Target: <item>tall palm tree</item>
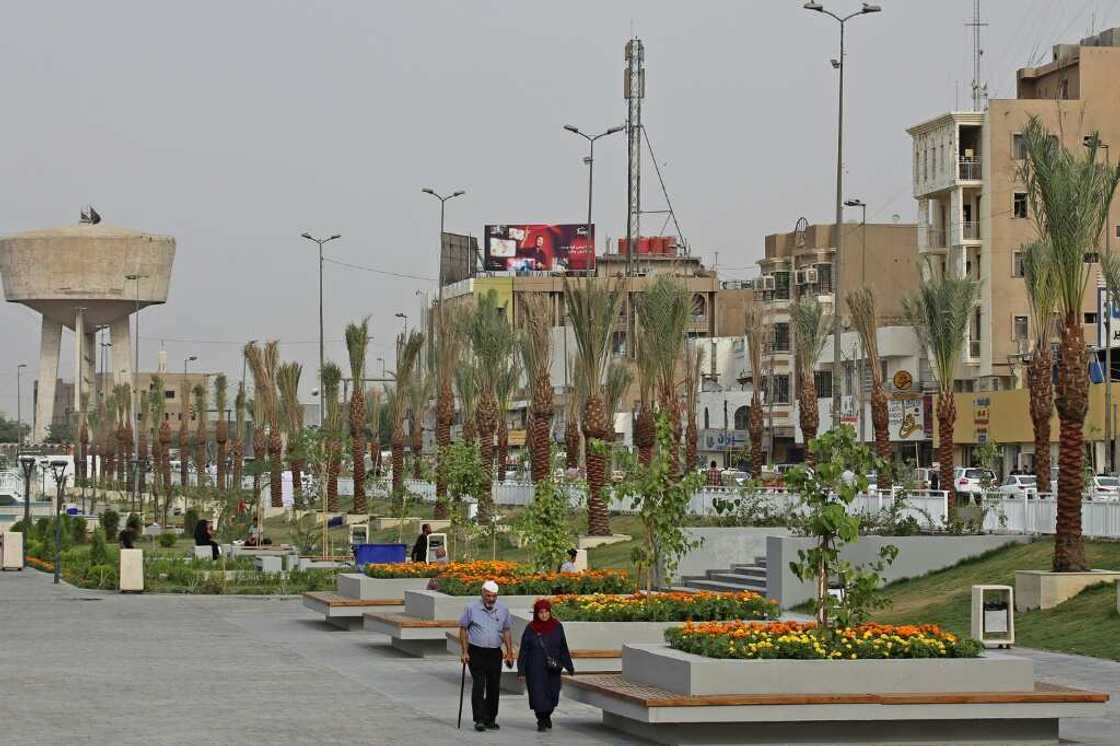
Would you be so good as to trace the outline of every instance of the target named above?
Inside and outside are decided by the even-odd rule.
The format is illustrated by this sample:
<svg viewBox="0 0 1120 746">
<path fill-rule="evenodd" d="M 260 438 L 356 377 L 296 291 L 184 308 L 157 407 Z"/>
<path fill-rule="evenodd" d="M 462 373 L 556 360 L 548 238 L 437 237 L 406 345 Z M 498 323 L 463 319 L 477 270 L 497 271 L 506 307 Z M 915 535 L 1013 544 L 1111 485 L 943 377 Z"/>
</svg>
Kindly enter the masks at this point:
<svg viewBox="0 0 1120 746">
<path fill-rule="evenodd" d="M 208 413 L 207 392 L 206 386 L 200 383 L 195 385 L 192 390 L 193 402 L 193 408 L 196 419 L 196 431 L 194 443 L 194 456 L 196 472 L 199 486 L 207 486 L 207 417 Z"/>
<path fill-rule="evenodd" d="M 282 464 L 283 448 L 282 431 L 279 420 L 279 399 L 276 386 L 276 377 L 279 364 L 279 344 L 277 340 L 269 340 L 264 347 L 264 361 L 266 365 L 269 387 L 266 412 L 269 425 L 268 449 L 270 468 L 270 487 L 271 505 L 275 508 L 283 507 L 282 492 L 282 478 L 283 468 Z"/>
<path fill-rule="evenodd" d="M 468 345 L 462 350 L 460 363 L 454 371 L 455 389 L 458 395 L 460 404 L 462 424 L 462 439 L 465 443 L 472 444 L 476 441 L 476 433 L 475 426 L 477 414 L 478 391 L 477 378 L 475 371 L 477 367 L 477 360 Z"/>
<path fill-rule="evenodd" d="M 436 473 L 436 500 L 433 517 L 439 519 L 446 518 L 449 511 L 447 501 L 447 465 L 451 444 L 451 430 L 454 420 L 455 409 L 454 382 L 456 371 L 460 363 L 464 338 L 462 326 L 454 321 L 441 304 L 436 313 L 436 337 L 434 347 L 437 397 L 436 410 L 436 439 L 438 450 L 438 463 Z"/>
<path fill-rule="evenodd" d="M 531 390 L 530 397 L 528 439 L 531 478 L 534 483 L 547 479 L 550 471 L 551 427 L 554 410 L 551 377 L 552 354 L 551 345 L 552 309 L 549 295 L 542 293 L 531 293 L 523 302 L 525 329 L 520 342 L 527 383 Z"/>
<path fill-rule="evenodd" d="M 258 464 L 268 455 L 270 466 L 270 494 L 272 507 L 282 507 L 279 458 L 282 449 L 278 424 L 276 391 L 274 378 L 278 360 L 278 348 L 274 339 L 261 347 L 254 343 L 247 344 L 243 350 L 254 380 L 254 459 Z M 259 494 L 259 480 L 255 479 L 254 491 Z"/>
<path fill-rule="evenodd" d="M 954 372 L 963 348 L 968 323 L 978 291 L 978 283 L 967 277 L 956 278 L 935 275 L 933 266 L 927 266 L 928 276 L 916 292 L 903 300 L 904 313 L 930 358 L 932 371 L 938 383 L 938 453 L 940 469 L 940 485 L 948 491 L 950 508 L 956 503 L 953 477 L 953 433 L 956 417 L 956 410 L 953 389 Z"/>
<path fill-rule="evenodd" d="M 1047 241 L 1057 289 L 1056 309 L 1062 323 L 1056 399 L 1060 426 L 1058 496 L 1053 570 L 1061 572 L 1088 570 L 1081 529 L 1084 452 L 1084 421 L 1088 408 L 1088 353 L 1084 339 L 1081 309 L 1090 271 L 1084 257 L 1096 244 L 1108 219 L 1109 209 L 1120 175 L 1120 166 L 1108 167 L 1096 161 L 1100 141 L 1097 132 L 1089 135 L 1087 153 L 1072 153 L 1059 145 L 1059 140 L 1048 133 L 1037 117 L 1032 117 L 1023 133 L 1026 155 L 1021 172 L 1040 237 Z"/>
<path fill-rule="evenodd" d="M 575 360 L 573 359 L 565 362 L 568 367 L 571 384 L 566 387 L 565 398 L 565 434 L 566 468 L 570 470 L 579 468 L 582 458 L 583 436 L 580 427 L 580 413 L 583 408 L 583 398 L 577 387 L 575 373 Z"/>
<path fill-rule="evenodd" d="M 763 374 L 762 357 L 770 332 L 763 306 L 757 298 L 750 298 L 744 308 L 745 336 L 751 370 L 752 392 L 748 424 L 751 449 L 751 470 L 753 478 L 760 478 L 764 465 L 765 458 L 762 446 L 763 426 L 762 398 Z"/>
<path fill-rule="evenodd" d="M 180 415 L 178 433 L 178 446 L 180 465 L 180 482 L 181 488 L 184 492 L 189 485 L 189 463 L 191 451 L 189 441 L 189 432 L 190 398 L 191 388 L 188 377 L 184 376 L 180 381 L 179 389 Z"/>
<path fill-rule="evenodd" d="M 512 330 L 507 322 L 503 307 L 499 307 L 496 291 L 491 290 L 479 298 L 476 307 L 470 317 L 469 331 L 473 350 L 478 362 L 477 372 L 479 395 L 477 417 L 477 427 L 484 477 L 483 495 L 479 498 L 479 523 L 489 524 L 493 514 L 492 487 L 495 450 L 494 438 L 499 414 L 496 391 L 496 374 L 512 353 Z"/>
<path fill-rule="evenodd" d="M 158 514 L 158 503 L 154 496 L 158 493 L 167 501 L 170 494 L 170 478 L 167 469 L 167 451 L 162 439 L 162 433 L 166 431 L 168 445 L 170 441 L 170 428 L 165 418 L 166 406 L 164 393 L 165 385 L 163 377 L 155 374 L 151 379 L 149 391 L 147 395 L 151 420 L 152 452 L 153 512 Z"/>
<path fill-rule="evenodd" d="M 137 438 L 137 442 L 138 482 L 137 493 L 141 502 L 141 514 L 143 511 L 143 491 L 140 487 L 140 475 L 144 473 L 150 459 L 149 452 L 150 398 L 146 392 L 138 392 L 139 416 Z"/>
<path fill-rule="evenodd" d="M 303 429 L 303 408 L 299 400 L 298 392 L 302 369 L 300 363 L 290 362 L 279 365 L 277 372 L 277 383 L 282 429 L 286 435 L 287 451 L 291 472 L 294 498 L 296 502 L 302 505 L 302 481 L 304 458 L 301 437 Z"/>
<path fill-rule="evenodd" d="M 368 445 L 371 461 L 371 467 L 379 477 L 380 476 L 381 466 L 380 422 L 381 408 L 381 390 L 376 387 L 370 387 L 366 392 L 367 421 L 369 434 Z"/>
<path fill-rule="evenodd" d="M 392 457 L 392 490 L 395 496 L 403 492 L 405 433 L 404 423 L 408 410 L 408 387 L 413 378 L 414 371 L 423 342 L 423 334 L 414 329 L 406 336 L 402 334 L 398 336 L 398 353 L 395 385 L 385 387 L 386 399 L 390 409 L 390 418 L 392 425 L 391 443 Z"/>
<path fill-rule="evenodd" d="M 424 411 L 431 396 L 434 380 L 433 371 L 422 370 L 421 366 L 417 366 L 407 392 L 409 401 L 409 427 L 410 445 L 413 461 L 413 478 L 419 480 L 421 476 L 421 472 L 423 441 L 423 429 Z"/>
<path fill-rule="evenodd" d="M 860 339 L 871 378 L 870 408 L 877 453 L 886 466 L 892 462 L 892 450 L 890 441 L 888 399 L 885 390 L 877 344 L 878 308 L 875 296 L 870 287 L 861 287 L 847 294 L 846 300 L 854 327 Z M 892 483 L 892 475 L 889 468 L 880 468 L 878 472 L 878 489 L 890 490 Z M 833 385 L 839 380 L 834 378 Z"/>
<path fill-rule="evenodd" d="M 815 464 L 815 457 L 808 444 L 816 438 L 820 422 L 818 401 L 814 375 L 815 364 L 821 353 L 831 323 L 824 313 L 823 306 L 813 298 L 805 297 L 790 306 L 791 326 L 794 330 L 795 362 L 798 378 L 799 417 L 805 445 L 805 459 L 808 464 Z M 841 371 L 833 371 L 834 385 L 838 384 Z"/>
<path fill-rule="evenodd" d="M 653 346 L 654 366 L 656 370 L 658 406 L 668 421 L 673 443 L 668 459 L 671 474 L 675 477 L 680 474 L 680 459 L 679 448 L 682 432 L 679 393 L 678 367 L 682 361 L 686 332 L 691 310 L 691 298 L 685 284 L 678 278 L 671 275 L 659 275 L 641 295 L 636 308 L 643 338 Z"/>
<path fill-rule="evenodd" d="M 610 535 L 609 515 L 603 493 L 607 479 L 604 443 L 613 433 L 612 413 L 606 412 L 604 404 L 604 379 L 610 354 L 610 340 L 618 316 L 622 297 L 617 284 L 584 278 L 565 280 L 565 299 L 577 346 L 576 369 L 577 388 L 583 393 L 583 433 L 587 441 L 585 460 L 588 488 L 588 534 L 593 535 Z"/>
<path fill-rule="evenodd" d="M 233 464 L 231 482 L 234 489 L 238 490 L 242 489 L 244 454 L 244 437 L 246 421 L 246 396 L 245 381 L 239 381 L 238 390 L 234 400 L 234 412 L 235 432 L 231 447 Z"/>
<path fill-rule="evenodd" d="M 227 460 L 229 435 L 227 418 L 228 394 L 228 379 L 224 373 L 220 373 L 215 377 L 214 386 L 214 402 L 217 415 L 214 429 L 216 449 L 216 470 L 217 490 L 224 491 L 228 489 Z"/>
<path fill-rule="evenodd" d="M 352 386 L 349 417 L 354 495 L 351 512 L 357 514 L 364 514 L 368 513 L 365 489 L 365 427 L 366 414 L 364 396 L 365 362 L 369 339 L 368 316 L 359 323 L 348 323 L 345 332 L 345 336 L 349 358 Z"/>
<path fill-rule="evenodd" d="M 685 440 L 686 462 L 686 469 L 690 471 L 696 469 L 698 465 L 698 429 L 696 412 L 700 385 L 701 370 L 704 358 L 704 350 L 697 342 L 685 346 L 685 397 L 687 418 Z"/>
<path fill-rule="evenodd" d="M 656 382 L 657 366 L 656 345 L 644 335 L 640 335 L 635 341 L 639 389 L 639 409 L 634 428 L 634 439 L 640 464 L 648 467 L 652 461 L 653 449 L 656 443 L 656 428 L 653 395 Z"/>
<path fill-rule="evenodd" d="M 326 460 L 326 477 L 327 511 L 332 512 L 340 512 L 337 485 L 341 459 L 343 419 L 339 399 L 339 393 L 342 374 L 341 368 L 333 362 L 326 362 L 323 367 L 321 373 L 323 388 L 322 396 L 325 407 L 323 425 L 323 436 L 325 440 L 324 456 Z"/>
<path fill-rule="evenodd" d="M 169 503 L 172 491 L 170 461 L 170 446 L 172 439 L 169 419 L 165 411 L 166 403 L 164 396 L 165 385 L 162 378 L 157 376 L 153 381 L 154 390 L 152 395 L 160 400 L 157 406 L 154 401 L 152 406 L 160 412 L 157 421 L 159 422 L 158 437 L 160 455 L 161 477 L 162 487 L 165 504 Z"/>
<path fill-rule="evenodd" d="M 1051 477 L 1050 439 L 1052 414 L 1054 406 L 1052 339 L 1055 330 L 1054 315 L 1058 289 L 1049 247 L 1045 242 L 1037 241 L 1023 246 L 1023 273 L 1033 325 L 1033 350 L 1027 371 L 1030 402 L 1029 409 L 1033 428 L 1035 449 L 1034 468 L 1039 490 L 1048 491 Z M 1103 267 L 1106 279 L 1110 273 L 1107 262 Z M 1112 257 L 1105 257 L 1106 262 Z"/>
<path fill-rule="evenodd" d="M 509 435 L 507 415 L 512 405 L 514 394 L 519 387 L 521 376 L 521 357 L 516 354 L 509 354 L 504 362 L 497 371 L 495 389 L 498 414 L 496 432 L 496 461 L 498 465 L 498 482 L 504 482 L 509 449 Z"/>
</svg>

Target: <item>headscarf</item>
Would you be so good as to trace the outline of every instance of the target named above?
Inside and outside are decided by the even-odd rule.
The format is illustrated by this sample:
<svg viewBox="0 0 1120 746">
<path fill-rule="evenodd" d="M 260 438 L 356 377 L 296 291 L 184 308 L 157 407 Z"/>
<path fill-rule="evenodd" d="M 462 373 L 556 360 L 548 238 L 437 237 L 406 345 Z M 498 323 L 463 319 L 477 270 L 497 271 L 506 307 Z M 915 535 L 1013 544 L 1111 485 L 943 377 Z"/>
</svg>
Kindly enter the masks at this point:
<svg viewBox="0 0 1120 746">
<path fill-rule="evenodd" d="M 540 620 L 540 610 L 547 610 L 551 612 L 552 608 L 551 603 L 548 599 L 543 598 L 537 600 L 533 606 L 533 619 L 529 624 L 535 633 L 542 635 L 548 634 L 560 623 L 551 615 L 547 621 Z"/>
</svg>

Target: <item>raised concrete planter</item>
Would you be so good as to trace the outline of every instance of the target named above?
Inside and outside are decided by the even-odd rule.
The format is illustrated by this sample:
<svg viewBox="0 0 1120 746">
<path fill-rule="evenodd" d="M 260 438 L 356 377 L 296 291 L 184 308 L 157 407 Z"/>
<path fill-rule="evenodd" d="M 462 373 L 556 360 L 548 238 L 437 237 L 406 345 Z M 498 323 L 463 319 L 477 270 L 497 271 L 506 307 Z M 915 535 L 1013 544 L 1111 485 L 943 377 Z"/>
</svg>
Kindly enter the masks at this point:
<svg viewBox="0 0 1120 746">
<path fill-rule="evenodd" d="M 21 532 L 4 531 L 0 536 L 0 569 L 5 571 L 16 570 L 22 570 L 23 536 Z"/>
<path fill-rule="evenodd" d="M 618 652 L 620 657 L 581 661 L 576 670 L 585 671 L 593 670 L 604 672 L 621 670 L 621 652 L 625 644 L 661 644 L 664 640 L 664 632 L 667 628 L 679 626 L 682 622 L 583 622 L 562 621 L 569 650 Z M 517 611 L 511 613 L 514 645 L 519 644 L 521 637 L 532 618 L 531 612 Z"/>
<path fill-rule="evenodd" d="M 144 592 L 143 553 L 141 549 L 121 549 L 119 553 L 120 558 L 119 579 L 119 591 L 124 592 Z"/>
<path fill-rule="evenodd" d="M 398 528 L 401 524 L 401 519 L 396 517 L 370 517 L 369 522 L 370 528 L 374 530 L 383 530 L 389 528 Z M 405 517 L 404 522 L 406 527 L 412 524 L 419 524 L 423 520 L 418 517 Z M 437 530 L 433 528 L 433 531 Z"/>
<path fill-rule="evenodd" d="M 1019 535 L 976 535 L 972 536 L 861 536 L 856 543 L 846 545 L 841 551 L 840 557 L 856 565 L 864 565 L 876 560 L 883 545 L 892 544 L 900 549 L 897 559 L 881 573 L 885 582 L 917 577 L 954 565 L 961 561 L 1010 544 L 1030 542 L 1031 537 Z M 767 596 L 778 601 L 782 608 L 788 608 L 816 597 L 813 583 L 799 581 L 789 568 L 790 562 L 796 561 L 798 549 L 809 549 L 815 541 L 810 538 L 769 536 L 766 541 L 767 573 Z M 1016 596 L 1018 600 L 1020 590 L 1016 586 Z"/>
<path fill-rule="evenodd" d="M 760 694 L 780 692 L 786 694 L 917 693 L 997 692 L 1026 691 L 1034 688 L 1032 660 L 1006 656 L 963 659 L 835 660 L 729 660 L 710 658 L 676 650 L 661 645 L 626 645 L 623 649 L 623 671 L 627 681 L 658 687 L 681 695 Z"/>
<path fill-rule="evenodd" d="M 459 619 L 468 604 L 479 596 L 452 596 L 438 591 L 422 590 L 405 590 L 404 595 L 406 615 L 427 620 Z M 499 601 L 512 611 L 530 609 L 538 598 L 547 597 L 548 594 L 527 596 L 511 596 L 499 595 Z"/>
<path fill-rule="evenodd" d="M 1098 570 L 1091 570 L 1087 572 L 1059 573 L 1050 571 L 1015 571 L 1015 610 L 1021 612 L 1033 609 L 1046 609 L 1051 608 L 1075 596 L 1086 588 L 1099 583 L 1108 583 L 1120 580 L 1120 571 Z"/>
<path fill-rule="evenodd" d="M 340 595 L 361 600 L 384 599 L 400 599 L 403 603 L 405 591 L 412 590 L 425 590 L 430 578 L 394 578 L 390 579 L 372 578 L 361 573 L 340 573 L 337 577 L 337 590 Z"/>
</svg>

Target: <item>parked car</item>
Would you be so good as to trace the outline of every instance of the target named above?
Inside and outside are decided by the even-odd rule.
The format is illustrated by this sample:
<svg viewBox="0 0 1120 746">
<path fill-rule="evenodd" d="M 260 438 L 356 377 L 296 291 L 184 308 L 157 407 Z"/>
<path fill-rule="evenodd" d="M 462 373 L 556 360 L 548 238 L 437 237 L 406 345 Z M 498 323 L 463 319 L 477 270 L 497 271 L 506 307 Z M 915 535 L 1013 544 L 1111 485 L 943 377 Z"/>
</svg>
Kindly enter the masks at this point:
<svg viewBox="0 0 1120 746">
<path fill-rule="evenodd" d="M 1116 502 L 1120 501 L 1120 478 L 1115 476 L 1101 475 L 1096 475 L 1087 486 L 1089 489 L 1089 498 L 1095 501 L 1110 502 Z"/>
<path fill-rule="evenodd" d="M 0 494 L 0 507 L 4 507 L 23 506 L 24 502 L 22 498 L 11 494 Z"/>
<path fill-rule="evenodd" d="M 724 469 L 721 474 L 721 483 L 726 486 L 735 487 L 741 486 L 752 477 L 747 471 L 732 469 Z"/>
<path fill-rule="evenodd" d="M 974 499 L 979 499 L 984 491 L 983 483 L 995 485 L 996 477 L 992 470 L 972 467 L 956 467 L 954 474 L 954 486 L 957 493 L 968 496 Z"/>
<path fill-rule="evenodd" d="M 1029 474 L 1013 474 L 1007 476 L 998 489 L 1001 496 L 1033 499 L 1037 497 L 1038 490 L 1037 479 L 1035 475 Z"/>
</svg>

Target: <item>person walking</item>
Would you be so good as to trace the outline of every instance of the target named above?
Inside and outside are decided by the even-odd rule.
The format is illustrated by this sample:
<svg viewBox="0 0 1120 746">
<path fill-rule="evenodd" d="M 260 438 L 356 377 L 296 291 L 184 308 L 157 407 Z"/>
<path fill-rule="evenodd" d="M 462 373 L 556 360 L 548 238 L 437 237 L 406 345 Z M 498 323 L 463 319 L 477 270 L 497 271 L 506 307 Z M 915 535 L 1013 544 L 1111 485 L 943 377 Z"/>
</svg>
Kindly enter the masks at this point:
<svg viewBox="0 0 1120 746">
<path fill-rule="evenodd" d="M 533 607 L 533 620 L 526 627 L 521 638 L 517 665 L 518 675 L 524 676 L 528 692 L 529 707 L 536 714 L 538 731 L 542 732 L 552 728 L 551 714 L 558 704 L 561 687 L 561 672 L 565 669 L 574 675 L 574 668 L 562 624 L 552 616 L 551 602 L 547 599 L 538 599 Z"/>
<path fill-rule="evenodd" d="M 472 715 L 476 732 L 499 729 L 496 719 L 499 703 L 500 674 L 503 657 L 507 666 L 512 667 L 514 659 L 512 648 L 510 614 L 508 608 L 498 601 L 499 587 L 492 579 L 482 585 L 481 597 L 468 604 L 459 621 L 459 639 L 462 652 L 461 661 L 469 667 L 472 680 Z"/>
</svg>

